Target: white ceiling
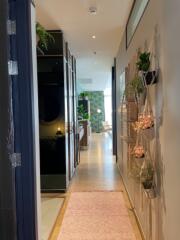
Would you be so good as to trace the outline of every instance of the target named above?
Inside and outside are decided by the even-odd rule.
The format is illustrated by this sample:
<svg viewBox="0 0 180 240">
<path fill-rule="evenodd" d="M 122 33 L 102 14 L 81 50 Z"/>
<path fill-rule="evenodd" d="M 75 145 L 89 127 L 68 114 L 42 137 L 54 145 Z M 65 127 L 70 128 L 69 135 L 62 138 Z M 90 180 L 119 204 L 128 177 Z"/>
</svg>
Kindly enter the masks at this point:
<svg viewBox="0 0 180 240">
<path fill-rule="evenodd" d="M 37 19 L 46 29 L 59 29 L 63 30 L 66 39 L 69 43 L 71 51 L 77 60 L 77 77 L 79 80 L 80 86 L 85 90 L 104 90 L 107 88 L 111 87 L 111 68 L 113 64 L 113 60 L 116 55 L 130 10 L 133 0 L 36 0 Z M 88 11 L 90 6 L 97 6 L 97 15 L 91 15 Z M 95 35 L 95 40 L 91 37 Z"/>
</svg>

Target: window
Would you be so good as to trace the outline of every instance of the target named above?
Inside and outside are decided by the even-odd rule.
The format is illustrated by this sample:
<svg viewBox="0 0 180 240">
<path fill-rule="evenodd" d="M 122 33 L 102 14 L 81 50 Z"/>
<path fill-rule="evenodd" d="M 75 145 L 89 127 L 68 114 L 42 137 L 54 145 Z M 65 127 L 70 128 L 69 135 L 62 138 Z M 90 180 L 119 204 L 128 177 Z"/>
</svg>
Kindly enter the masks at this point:
<svg viewBox="0 0 180 240">
<path fill-rule="evenodd" d="M 134 34 L 139 23 L 144 12 L 149 1 L 150 0 L 135 0 L 129 17 L 126 28 L 126 46 L 128 47 Z"/>
</svg>

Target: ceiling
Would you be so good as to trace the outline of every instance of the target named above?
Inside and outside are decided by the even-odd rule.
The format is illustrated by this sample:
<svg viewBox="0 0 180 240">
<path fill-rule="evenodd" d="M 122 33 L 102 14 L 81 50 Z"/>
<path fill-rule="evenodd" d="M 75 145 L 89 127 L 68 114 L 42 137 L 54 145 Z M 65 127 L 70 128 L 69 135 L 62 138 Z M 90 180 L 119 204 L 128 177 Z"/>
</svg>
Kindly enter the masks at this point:
<svg viewBox="0 0 180 240">
<path fill-rule="evenodd" d="M 111 87 L 111 68 L 113 64 L 113 60 L 117 53 L 121 39 L 132 4 L 133 0 L 36 0 L 37 20 L 47 29 L 60 29 L 64 31 L 65 38 L 68 42 L 72 53 L 77 59 L 77 77 L 80 87 L 84 90 L 92 91 L 97 90 L 104 90 Z M 93 15 L 89 13 L 89 7 L 94 6 L 97 8 L 97 14 Z M 91 38 L 96 35 L 95 39 Z"/>
</svg>

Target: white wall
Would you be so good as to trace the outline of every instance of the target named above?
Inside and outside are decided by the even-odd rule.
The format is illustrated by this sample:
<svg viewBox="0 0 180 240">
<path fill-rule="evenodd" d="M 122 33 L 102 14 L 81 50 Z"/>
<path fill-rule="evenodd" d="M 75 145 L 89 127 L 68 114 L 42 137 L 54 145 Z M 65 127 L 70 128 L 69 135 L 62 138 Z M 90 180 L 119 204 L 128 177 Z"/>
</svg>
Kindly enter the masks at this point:
<svg viewBox="0 0 180 240">
<path fill-rule="evenodd" d="M 122 158 L 121 150 L 123 146 L 120 145 L 120 114 L 117 110 L 118 144 L 118 162 L 124 180 L 132 202 L 147 240 L 151 231 L 149 227 L 152 220 L 152 240 L 173 240 L 180 239 L 179 235 L 180 231 L 180 130 L 180 79 L 180 30 L 179 25 L 180 0 L 151 0 L 128 49 L 126 51 L 125 38 L 125 34 L 121 43 L 117 57 L 117 100 L 120 93 L 120 86 L 119 77 L 135 53 L 137 48 L 141 47 L 143 50 L 145 45 L 149 48 L 156 43 L 157 51 L 156 51 L 160 66 L 160 76 L 159 83 L 155 86 L 151 87 L 151 96 L 153 103 L 154 112 L 157 119 L 156 128 L 156 146 L 154 150 L 156 154 L 157 180 L 158 193 L 159 195 L 157 199 L 152 201 L 151 207 L 149 201 L 143 197 L 143 203 L 137 184 L 133 181 L 129 179 L 127 171 L 127 159 L 125 154 Z M 152 219 L 150 219 L 149 210 L 152 210 Z M 157 28 L 156 41 L 154 40 L 155 32 Z M 117 102 L 117 108 L 118 110 L 121 102 Z"/>
</svg>

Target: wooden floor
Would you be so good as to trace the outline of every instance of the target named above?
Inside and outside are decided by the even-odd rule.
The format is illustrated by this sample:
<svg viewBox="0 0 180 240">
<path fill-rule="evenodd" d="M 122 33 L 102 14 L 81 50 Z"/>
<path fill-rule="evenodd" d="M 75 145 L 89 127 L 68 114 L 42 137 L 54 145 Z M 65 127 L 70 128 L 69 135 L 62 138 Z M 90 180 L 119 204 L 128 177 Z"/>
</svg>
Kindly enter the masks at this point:
<svg viewBox="0 0 180 240">
<path fill-rule="evenodd" d="M 123 192 L 123 194 L 128 211 L 129 215 L 137 240 L 142 240 L 140 232 L 133 212 L 126 192 L 120 176 L 119 171 L 117 167 L 115 159 L 112 154 L 112 142 L 110 133 L 101 133 L 99 134 L 92 134 L 89 149 L 81 151 L 81 160 L 74 177 L 68 192 L 66 195 L 66 199 L 63 207 L 56 222 L 54 229 L 51 235 L 50 240 L 56 240 L 60 230 L 60 228 L 66 208 L 68 202 L 69 196 L 71 192 L 96 191 L 119 191 Z"/>
</svg>

